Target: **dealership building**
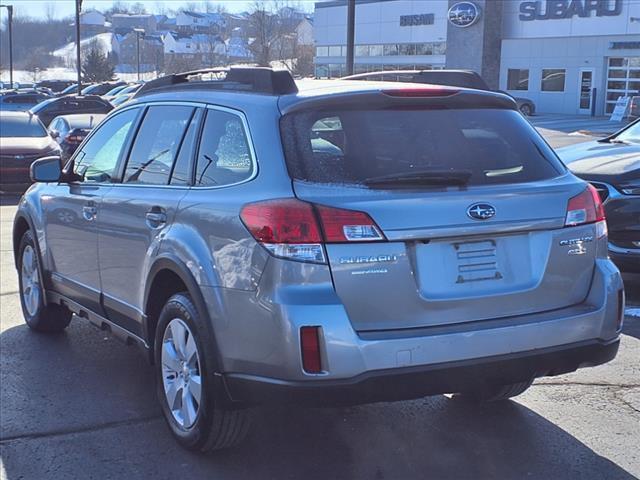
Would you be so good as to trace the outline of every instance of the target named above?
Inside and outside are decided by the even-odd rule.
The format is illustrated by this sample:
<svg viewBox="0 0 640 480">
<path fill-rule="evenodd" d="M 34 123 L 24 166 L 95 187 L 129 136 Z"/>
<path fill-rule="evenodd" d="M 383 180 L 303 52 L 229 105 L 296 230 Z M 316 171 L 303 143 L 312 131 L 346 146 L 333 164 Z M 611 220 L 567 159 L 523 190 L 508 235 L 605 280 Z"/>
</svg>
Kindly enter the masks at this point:
<svg viewBox="0 0 640 480">
<path fill-rule="evenodd" d="M 640 95 L 640 0 L 356 0 L 355 57 L 355 73 L 395 69 L 421 69 L 466 68 L 479 72 L 490 86 L 533 101 L 538 112 L 573 114 L 611 114 L 618 97 Z M 317 78 L 333 78 L 345 75 L 347 0 L 327 0 L 315 3 L 314 32 L 316 47 L 315 67 Z"/>
</svg>

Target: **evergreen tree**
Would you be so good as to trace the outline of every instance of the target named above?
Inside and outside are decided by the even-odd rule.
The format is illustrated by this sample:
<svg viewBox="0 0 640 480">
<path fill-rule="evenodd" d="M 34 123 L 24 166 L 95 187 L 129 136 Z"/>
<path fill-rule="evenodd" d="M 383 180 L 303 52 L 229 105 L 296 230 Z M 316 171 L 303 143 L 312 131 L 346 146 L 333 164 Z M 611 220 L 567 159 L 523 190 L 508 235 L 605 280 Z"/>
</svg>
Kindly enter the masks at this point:
<svg viewBox="0 0 640 480">
<path fill-rule="evenodd" d="M 82 72 L 84 81 L 97 83 L 114 80 L 114 65 L 108 58 L 97 44 L 93 44 L 89 49 L 82 63 Z"/>
</svg>

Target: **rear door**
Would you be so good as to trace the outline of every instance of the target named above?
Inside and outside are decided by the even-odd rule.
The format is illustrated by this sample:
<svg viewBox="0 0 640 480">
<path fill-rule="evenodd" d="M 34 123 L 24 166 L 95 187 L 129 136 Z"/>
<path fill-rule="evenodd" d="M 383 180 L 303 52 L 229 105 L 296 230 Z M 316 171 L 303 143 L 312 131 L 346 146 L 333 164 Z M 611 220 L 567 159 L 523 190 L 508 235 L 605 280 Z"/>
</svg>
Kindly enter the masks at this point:
<svg viewBox="0 0 640 480">
<path fill-rule="evenodd" d="M 337 111 L 297 113 L 282 123 L 289 170 L 295 178 L 294 187 L 297 197 L 317 204 L 366 212 L 378 224 L 387 241 L 331 244 L 326 247 L 335 286 L 356 330 L 381 330 L 443 325 L 548 311 L 583 302 L 589 290 L 595 255 L 595 242 L 585 244 L 585 250 L 571 256 L 566 242 L 593 236 L 593 225 L 564 229 L 567 201 L 586 187 L 575 181 L 529 124 L 516 111 L 495 109 L 399 109 Z M 294 133 L 296 142 L 286 141 Z M 288 145 L 298 145 L 294 153 Z"/>
<path fill-rule="evenodd" d="M 121 178 L 103 198 L 100 219 L 98 223 L 98 242 L 100 253 L 100 266 L 104 304 L 108 317 L 131 332 L 140 335 L 142 331 L 143 300 L 145 279 L 151 260 L 163 237 L 171 226 L 178 204 L 188 191 L 188 179 L 184 173 L 184 165 L 189 163 L 193 150 L 194 138 L 202 111 L 191 105 L 154 105 L 147 108 L 122 173 Z M 175 171 L 177 181 L 171 181 Z"/>
</svg>

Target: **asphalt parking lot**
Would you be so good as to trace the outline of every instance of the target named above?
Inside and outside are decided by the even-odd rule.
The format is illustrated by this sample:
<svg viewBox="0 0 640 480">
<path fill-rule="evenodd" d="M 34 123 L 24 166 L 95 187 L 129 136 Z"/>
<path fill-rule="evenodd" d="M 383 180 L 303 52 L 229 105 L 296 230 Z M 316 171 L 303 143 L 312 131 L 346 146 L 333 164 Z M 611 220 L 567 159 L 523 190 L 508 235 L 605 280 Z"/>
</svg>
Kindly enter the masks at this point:
<svg viewBox="0 0 640 480">
<path fill-rule="evenodd" d="M 503 405 L 474 407 L 443 395 L 409 402 L 334 409 L 266 408 L 257 410 L 254 431 L 241 447 L 207 456 L 194 455 L 179 448 L 168 433 L 155 401 L 151 370 L 140 352 L 76 319 L 64 334 L 48 336 L 32 333 L 23 323 L 17 291 L 17 278 L 13 265 L 10 240 L 15 200 L 5 198 L 0 207 L 0 480 L 141 478 L 240 479 L 292 479 L 531 478 L 632 479 L 640 476 L 640 279 L 626 278 L 630 308 L 627 316 L 618 357 L 607 365 L 553 378 L 541 379 L 524 395 Z"/>
</svg>

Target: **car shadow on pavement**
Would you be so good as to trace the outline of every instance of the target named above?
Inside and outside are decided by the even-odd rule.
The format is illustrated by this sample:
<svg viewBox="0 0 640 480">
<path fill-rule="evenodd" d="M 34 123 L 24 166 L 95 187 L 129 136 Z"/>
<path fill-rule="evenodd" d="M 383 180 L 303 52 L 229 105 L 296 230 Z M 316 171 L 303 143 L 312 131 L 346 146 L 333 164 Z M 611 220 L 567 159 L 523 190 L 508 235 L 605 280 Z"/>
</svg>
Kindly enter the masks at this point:
<svg viewBox="0 0 640 480">
<path fill-rule="evenodd" d="M 155 401 L 152 371 L 141 354 L 76 319 L 65 333 L 51 336 L 35 334 L 25 326 L 12 327 L 0 335 L 0 453 L 7 480 L 38 478 L 105 478 L 280 479 L 320 479 L 533 478 L 634 479 L 632 475 L 599 454 L 556 425 L 518 402 L 473 406 L 461 400 L 438 396 L 412 401 L 343 408 L 262 407 L 255 410 L 255 425 L 247 440 L 239 447 L 205 456 L 184 451 L 176 445 L 161 418 Z"/>
</svg>

